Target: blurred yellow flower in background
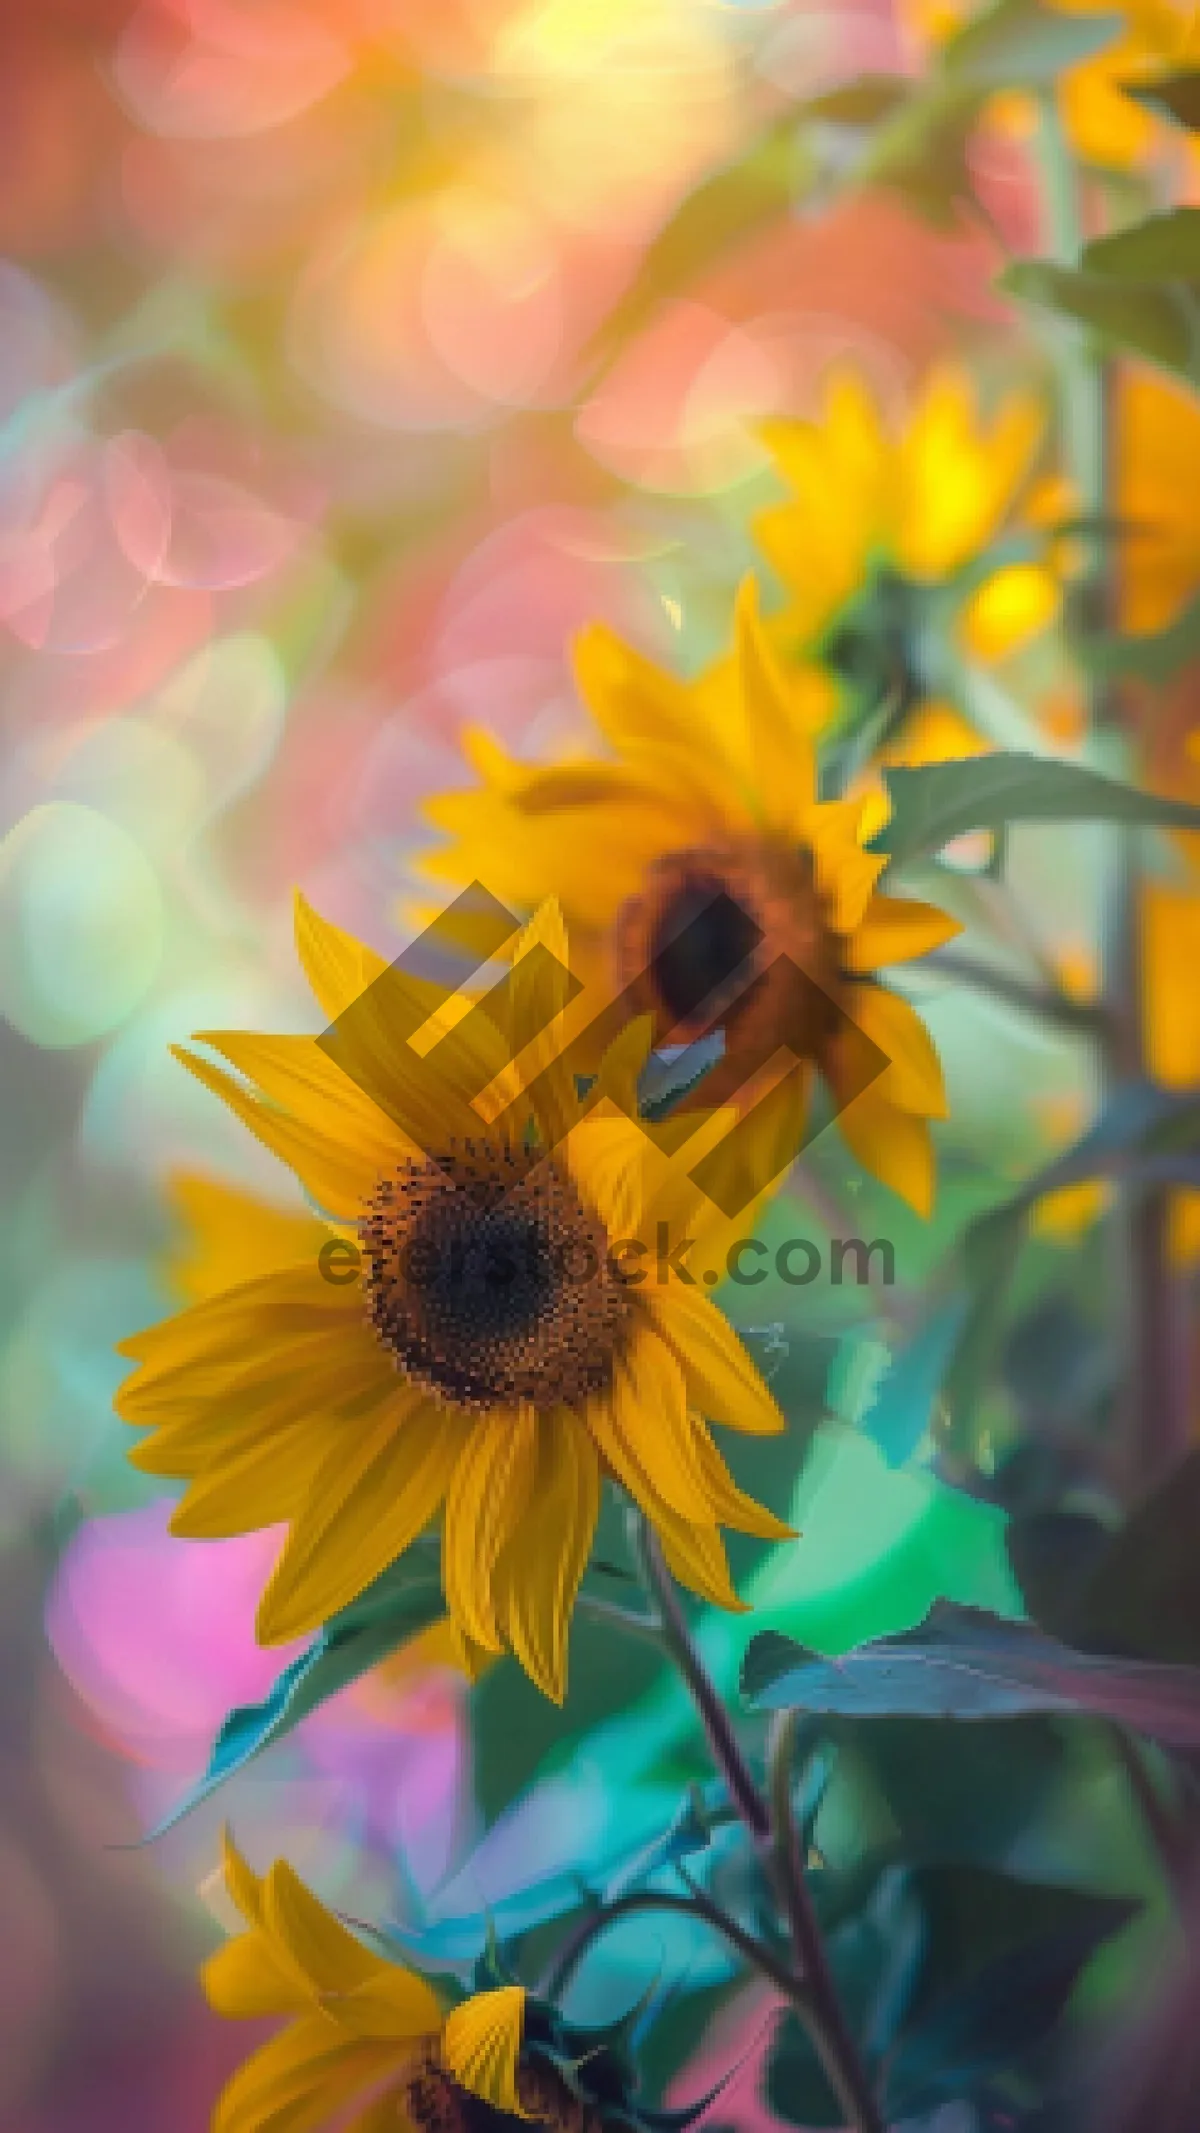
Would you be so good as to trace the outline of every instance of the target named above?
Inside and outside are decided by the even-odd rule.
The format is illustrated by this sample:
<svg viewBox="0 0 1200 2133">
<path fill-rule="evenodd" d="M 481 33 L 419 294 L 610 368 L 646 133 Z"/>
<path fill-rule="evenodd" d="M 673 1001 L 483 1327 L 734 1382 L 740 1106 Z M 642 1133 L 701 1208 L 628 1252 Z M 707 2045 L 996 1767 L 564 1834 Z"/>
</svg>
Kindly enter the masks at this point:
<svg viewBox="0 0 1200 2133">
<path fill-rule="evenodd" d="M 924 1025 L 905 999 L 872 981 L 875 970 L 922 956 L 957 933 L 957 923 L 930 905 L 883 894 L 876 888 L 886 861 L 865 847 L 865 804 L 856 798 L 819 802 L 814 737 L 828 702 L 808 671 L 785 669 L 770 646 L 749 582 L 739 600 L 734 653 L 688 684 L 657 668 L 601 626 L 585 632 L 575 648 L 580 691 L 613 754 L 534 768 L 511 759 L 488 735 L 469 731 L 465 743 L 481 783 L 429 803 L 430 816 L 453 840 L 427 861 L 431 872 L 456 882 L 479 880 L 503 901 L 528 910 L 553 893 L 566 911 L 577 972 L 603 993 L 630 986 L 637 1006 L 652 1015 L 655 1041 L 683 1043 L 716 1025 L 724 1031 L 724 1057 L 699 1087 L 704 1100 L 727 1100 L 782 1047 L 822 1074 L 841 1104 L 838 1126 L 857 1159 L 922 1213 L 932 1205 L 934 1170 L 928 1119 L 946 1115 L 941 1069 Z M 860 1089 L 855 1035 L 865 1036 L 891 1062 L 874 1082 Z M 721 996 L 735 967 L 748 981 L 732 1002 Z M 790 1123 L 798 1147 L 803 1112 Z"/>
<path fill-rule="evenodd" d="M 226 1835 L 224 1842 L 224 1884 L 246 1927 L 207 1961 L 201 1978 L 213 2011 L 235 2019 L 287 2018 L 287 2026 L 244 2062 L 218 2098 L 211 2133 L 273 2133 L 338 2125 L 348 2133 L 378 2133 L 405 2126 L 430 2133 L 473 2123 L 480 2109 L 519 2121 L 534 2115 L 570 2122 L 570 2100 L 547 2066 L 522 2066 L 525 1995 L 516 1985 L 480 1992 L 451 2009 L 424 1978 L 372 1952 L 315 1898 L 285 1861 L 277 1861 L 265 1877 L 257 1877 Z"/>
<path fill-rule="evenodd" d="M 394 969 L 299 902 L 298 952 L 322 1009 L 337 1028 L 336 1060 L 316 1037 L 205 1033 L 239 1078 L 184 1050 L 177 1054 L 295 1174 L 328 1223 L 255 1215 L 267 1259 L 249 1276 L 246 1241 L 212 1190 L 186 1189 L 214 1241 L 233 1236 L 229 1282 L 215 1295 L 207 1271 L 186 1276 L 202 1301 L 121 1344 L 138 1366 L 116 1399 L 123 1418 L 152 1432 L 129 1456 L 143 1470 L 189 1480 L 171 1529 L 192 1538 L 215 1538 L 287 1522 L 291 1530 L 258 1610 L 261 1640 L 281 1643 L 317 1627 L 362 1592 L 443 1512 L 442 1578 L 451 1620 L 470 1648 L 512 1650 L 547 1695 L 564 1695 L 568 1625 L 595 1531 L 603 1472 L 615 1476 L 658 1528 L 672 1572 L 715 1604 L 736 1607 L 719 1526 L 779 1539 L 790 1531 L 736 1487 L 708 1431 L 707 1418 L 750 1433 L 779 1431 L 783 1418 L 739 1340 L 708 1296 L 676 1279 L 641 1287 L 616 1250 L 663 1234 L 718 1256 L 730 1223 L 688 1176 L 697 1143 L 677 1163 L 616 1110 L 581 1118 L 574 1079 L 560 1058 L 555 970 L 569 968 L 560 915 L 546 905 L 519 941 L 506 998 L 507 1030 L 480 1008 L 459 1026 L 456 1059 L 428 1076 L 409 1042 L 443 996 Z M 511 1033 L 546 1023 L 540 1038 L 520 1051 L 527 1082 L 512 1064 Z M 492 1124 L 470 1100 L 483 1091 Z"/>
<path fill-rule="evenodd" d="M 955 624 L 966 647 L 979 658 L 998 659 L 1015 650 L 1055 618 L 1060 600 L 1056 576 L 1041 555 L 987 565 L 986 552 L 1009 521 L 1030 479 L 1045 430 L 1045 407 L 1034 393 L 1007 394 L 989 423 L 980 418 L 973 381 L 956 367 L 938 367 L 927 378 L 902 429 L 891 429 L 865 382 L 854 371 L 836 370 L 829 379 L 820 420 L 769 422 L 762 432 L 777 472 L 791 493 L 786 501 L 766 508 L 755 521 L 755 535 L 786 590 L 786 606 L 775 625 L 779 638 L 802 656 L 818 657 L 849 680 L 873 683 L 878 693 L 921 694 L 909 644 L 917 622 L 914 595 L 961 580 Z"/>
</svg>

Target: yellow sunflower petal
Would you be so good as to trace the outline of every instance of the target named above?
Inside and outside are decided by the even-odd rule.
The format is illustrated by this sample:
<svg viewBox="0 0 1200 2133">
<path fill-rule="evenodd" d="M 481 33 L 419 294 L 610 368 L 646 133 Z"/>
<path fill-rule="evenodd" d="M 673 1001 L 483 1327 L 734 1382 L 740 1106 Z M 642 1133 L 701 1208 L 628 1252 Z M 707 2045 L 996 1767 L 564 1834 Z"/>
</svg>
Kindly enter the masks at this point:
<svg viewBox="0 0 1200 2133">
<path fill-rule="evenodd" d="M 720 1526 L 764 1539 L 783 1540 L 796 1538 L 796 1531 L 740 1488 L 734 1481 L 723 1457 L 701 1420 L 696 1417 L 695 1422 L 698 1455 L 711 1517 Z"/>
<path fill-rule="evenodd" d="M 311 1994 L 290 1966 L 281 1962 L 266 1935 L 256 1929 L 236 1936 L 206 1961 L 201 1970 L 201 1983 L 210 2007 L 222 2017 L 238 2019 L 297 2013 L 312 2008 Z"/>
<path fill-rule="evenodd" d="M 221 1830 L 222 1868 L 227 1892 L 248 1924 L 252 1926 L 260 1924 L 262 1916 L 262 1878 L 256 1875 L 236 1846 L 230 1828 L 226 1823 Z"/>
<path fill-rule="evenodd" d="M 315 1257 L 329 1233 L 317 1218 L 299 1209 L 289 1209 L 200 1173 L 178 1173 L 168 1182 L 167 1199 L 179 1219 L 181 1235 L 166 1259 L 166 1275 L 173 1291 L 183 1302 L 196 1302 L 252 1277 Z"/>
<path fill-rule="evenodd" d="M 707 1418 L 748 1434 L 777 1434 L 785 1427 L 783 1415 L 738 1336 L 711 1300 L 699 1291 L 677 1282 L 640 1292 L 655 1323 L 681 1364 L 689 1400 Z"/>
<path fill-rule="evenodd" d="M 489 1008 L 501 1016 L 509 1059 L 495 1086 L 504 1109 L 537 1083 L 535 1106 L 545 1141 L 555 1146 L 575 1121 L 579 1106 L 569 1061 L 563 1056 L 564 1016 L 577 988 L 570 966 L 566 931 L 557 898 L 547 897 L 521 935 L 514 950 L 511 969 Z"/>
<path fill-rule="evenodd" d="M 335 1438 L 261 1598 L 256 1627 L 261 1643 L 282 1643 L 313 1630 L 359 1595 L 430 1523 L 447 1490 L 468 1425 L 434 1403 L 414 1387 L 404 1387 L 391 1407 L 370 1418 L 350 1442 Z"/>
<path fill-rule="evenodd" d="M 329 1419 L 321 1414 L 306 1416 L 285 1426 L 272 1425 L 224 1453 L 213 1471 L 194 1481 L 172 1513 L 169 1530 L 178 1537 L 201 1539 L 223 1538 L 264 1529 L 296 1515 L 303 1504 L 329 1445 Z M 162 1470 L 135 1457 L 133 1461 L 143 1472 Z"/>
<path fill-rule="evenodd" d="M 292 1120 L 360 1154 L 378 1176 L 403 1154 L 421 1155 L 421 1148 L 396 1125 L 397 1106 L 385 1113 L 367 1092 L 349 1077 L 312 1037 L 291 1035 L 273 1036 L 239 1032 L 197 1031 L 194 1040 L 216 1050 L 272 1104 L 286 1112 Z"/>
<path fill-rule="evenodd" d="M 988 543 L 1029 470 L 1044 427 L 1044 411 L 1034 394 L 1014 394 L 1003 404 L 988 432 L 978 424 L 972 381 L 964 371 L 949 365 L 932 373 L 899 446 L 904 498 L 897 523 L 896 550 L 901 569 L 918 580 L 932 581 L 945 577 Z"/>
<path fill-rule="evenodd" d="M 846 1143 L 864 1167 L 907 1202 L 919 1214 L 928 1218 L 933 1208 L 935 1170 L 933 1148 L 926 1120 L 890 1105 L 876 1084 L 863 1092 L 838 1115 L 837 1125 Z"/>
<path fill-rule="evenodd" d="M 211 2133 L 319 2133 L 338 2118 L 341 2109 L 387 2074 L 396 2065 L 396 2046 L 352 2039 L 325 2015 L 317 2013 L 288 2027 L 245 2062 L 223 2090 L 214 2111 Z"/>
<path fill-rule="evenodd" d="M 527 2116 L 517 2093 L 517 2071 L 524 2030 L 525 1994 L 522 1987 L 509 1986 L 473 1995 L 446 2018 L 442 2033 L 442 2055 L 448 2071 L 458 2084 L 497 2110 L 514 2116 Z"/>
<path fill-rule="evenodd" d="M 336 1114 L 330 1114 L 329 1131 L 303 1124 L 265 1106 L 231 1076 L 180 1046 L 171 1046 L 172 1053 L 205 1087 L 221 1098 L 262 1144 L 292 1169 L 318 1206 L 339 1219 L 354 1220 L 378 1179 L 378 1171 L 367 1153 L 330 1137 L 336 1130 Z"/>
<path fill-rule="evenodd" d="M 716 1527 L 690 1523 L 665 1510 L 660 1510 L 654 1520 L 662 1545 L 665 1559 L 673 1577 L 703 1599 L 730 1612 L 745 1613 L 750 1611 L 732 1585 L 724 1545 Z"/>
<path fill-rule="evenodd" d="M 789 681 L 768 642 L 759 615 L 756 581 L 748 576 L 738 591 L 735 626 L 746 730 L 753 775 L 753 786 L 767 827 L 791 839 L 800 834 L 816 801 L 816 758 L 810 734 L 793 713 Z"/>
<path fill-rule="evenodd" d="M 315 1994 L 349 1992 L 370 1980 L 382 1966 L 382 1959 L 365 1948 L 343 1924 L 313 1895 L 285 1860 L 274 1863 L 263 1884 L 263 1920 L 265 1930 L 309 1983 Z"/>
<path fill-rule="evenodd" d="M 495 1576 L 497 1616 L 503 1637 L 535 1684 L 552 1700 L 561 1704 L 566 1688 L 568 1630 L 579 1585 L 589 1557 L 599 1512 L 600 1474 L 595 1446 L 576 1414 L 565 1408 L 537 1416 L 537 1462 L 522 1529 L 514 1533 L 498 1559 Z"/>
<path fill-rule="evenodd" d="M 467 1423 L 448 1492 L 443 1543 L 443 1581 L 449 1611 L 473 1642 L 496 1651 L 502 1647 L 492 1575 L 501 1550 L 519 1535 L 537 1470 L 537 1415 L 528 1405 L 516 1409 L 481 1415 Z"/>
<path fill-rule="evenodd" d="M 858 927 L 846 942 L 843 952 L 844 967 L 850 972 L 865 975 L 879 967 L 915 959 L 932 952 L 958 935 L 962 925 L 937 907 L 917 900 L 874 894 Z"/>
<path fill-rule="evenodd" d="M 899 995 L 874 986 L 855 987 L 850 1002 L 850 1013 L 867 1036 L 891 1062 L 873 1086 L 890 1104 L 923 1117 L 944 1118 L 949 1114 L 939 1056 L 924 1024 L 910 1003 Z"/>
<path fill-rule="evenodd" d="M 280 1354 L 284 1343 L 342 1335 L 361 1321 L 361 1295 L 323 1279 L 317 1260 L 274 1271 L 207 1298 L 120 1341 L 116 1351 L 140 1365 L 116 1394 L 117 1411 L 131 1422 L 154 1417 L 153 1392 L 179 1382 L 188 1412 L 208 1395 L 245 1379 L 268 1378 L 287 1360 Z"/>
<path fill-rule="evenodd" d="M 684 1517 L 706 1523 L 714 1517 L 707 1490 L 681 1362 L 645 1313 L 640 1311 L 625 1355 L 616 1357 L 610 1401 L 613 1428 L 662 1500 Z"/>
</svg>

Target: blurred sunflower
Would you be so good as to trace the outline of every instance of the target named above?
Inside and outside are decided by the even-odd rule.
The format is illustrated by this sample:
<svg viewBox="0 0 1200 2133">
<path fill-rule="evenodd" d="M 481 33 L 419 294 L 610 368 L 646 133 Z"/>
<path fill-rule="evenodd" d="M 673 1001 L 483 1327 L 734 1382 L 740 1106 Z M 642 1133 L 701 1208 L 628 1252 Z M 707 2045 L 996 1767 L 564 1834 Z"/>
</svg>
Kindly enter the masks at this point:
<svg viewBox="0 0 1200 2133">
<path fill-rule="evenodd" d="M 315 1628 L 357 1596 L 444 1511 L 442 1574 L 449 1615 L 471 1648 L 512 1650 L 549 1696 L 564 1694 L 568 1622 L 596 1528 L 602 1472 L 615 1477 L 656 1525 L 674 1574 L 713 1602 L 735 1608 L 719 1525 L 775 1539 L 790 1531 L 736 1488 L 701 1416 L 750 1432 L 777 1432 L 783 1419 L 741 1344 L 711 1300 L 680 1279 L 645 1287 L 617 1252 L 666 1235 L 718 1253 L 729 1223 L 675 1160 L 610 1105 L 584 1119 L 574 1080 L 558 1056 L 558 1009 L 569 974 L 561 916 L 547 905 L 520 939 L 497 1019 L 479 1002 L 442 1044 L 432 1073 L 409 1042 L 445 998 L 321 919 L 300 899 L 296 927 L 301 960 L 331 1028 L 324 1037 L 204 1034 L 242 1079 L 184 1049 L 177 1056 L 289 1165 L 328 1219 L 248 1278 L 244 1236 L 229 1255 L 233 1285 L 121 1344 L 139 1366 L 118 1393 L 118 1412 L 152 1432 L 130 1455 L 142 1470 L 189 1480 L 172 1529 L 190 1537 L 220 1537 L 287 1521 L 291 1530 L 258 1609 L 259 1638 L 280 1643 Z M 633 1029 L 612 1048 L 619 1060 L 647 1038 Z M 711 1136 L 731 1122 L 715 1113 Z"/>
<path fill-rule="evenodd" d="M 275 2133 L 275 2129 L 339 2125 L 347 2133 L 380 2133 L 403 2126 L 413 2133 L 459 2133 L 537 2118 L 567 2133 L 583 2133 L 585 2110 L 557 2072 L 551 2056 L 536 2050 L 538 2024 L 527 2022 L 527 1995 L 515 1984 L 480 1991 L 452 2006 L 423 1977 L 370 1951 L 316 1899 L 283 1860 L 260 1879 L 225 1837 L 224 1883 L 247 1927 L 209 1959 L 202 1974 L 207 2000 L 218 2014 L 235 2018 L 287 2017 L 287 2027 L 251 2055 L 228 2083 L 215 2108 L 211 2133 Z"/>
<path fill-rule="evenodd" d="M 575 648 L 578 686 L 616 760 L 577 759 L 537 768 L 514 761 L 487 735 L 470 730 L 464 743 L 482 784 L 429 802 L 430 817 L 453 841 L 428 859 L 431 872 L 454 881 L 479 881 L 508 904 L 528 910 L 552 892 L 567 911 L 576 973 L 600 995 L 620 988 L 651 1020 L 656 1042 L 683 1043 L 719 1027 L 724 1057 L 699 1086 L 705 1102 L 761 1085 L 761 1069 L 782 1049 L 803 1065 L 794 1110 L 781 1105 L 774 1127 L 798 1148 L 812 1079 L 819 1070 L 839 1103 L 839 1129 L 859 1161 L 922 1213 L 932 1205 L 934 1166 L 927 1120 L 946 1115 L 937 1053 L 917 1015 L 902 997 L 872 981 L 877 969 L 922 956 L 957 933 L 958 924 L 928 904 L 882 894 L 876 888 L 886 860 L 866 847 L 866 807 L 861 799 L 819 801 L 814 738 L 828 706 L 806 670 L 785 671 L 768 643 L 749 582 L 739 598 L 734 653 L 689 685 L 660 670 L 600 625 L 585 632 Z M 863 1077 L 864 1039 L 881 1072 Z"/>
<path fill-rule="evenodd" d="M 1108 15 L 1114 23 L 1114 35 L 1090 56 L 1063 71 L 1058 82 L 1058 103 L 1070 143 L 1082 160 L 1103 168 L 1129 170 L 1146 160 L 1163 138 L 1163 121 L 1126 92 L 1128 86 L 1195 64 L 1199 50 L 1197 10 L 1192 0 L 1124 0 L 1124 4 L 1101 8 L 1092 0 L 1047 0 L 1051 8 L 1064 15 Z M 975 12 L 953 0 L 902 0 L 902 12 L 920 41 L 940 45 Z M 997 99 L 1000 117 L 1009 129 L 1023 135 L 1033 130 L 1035 105 L 1029 97 L 1010 92 Z"/>
<path fill-rule="evenodd" d="M 1059 586 L 1046 551 L 1046 536 L 1028 521 L 1015 532 L 1023 553 L 995 561 L 989 553 L 1026 491 L 1043 436 L 1046 414 L 1037 396 L 1019 391 L 1006 396 L 988 427 L 980 421 L 971 380 L 959 369 L 943 366 L 929 375 L 902 430 L 890 430 L 863 379 L 847 370 L 832 373 L 820 421 L 771 421 L 761 429 L 776 471 L 791 495 L 757 516 L 755 536 L 786 590 L 786 605 L 774 626 L 789 654 L 817 662 L 833 677 L 842 722 L 890 710 L 888 731 L 896 732 L 939 691 L 926 669 L 928 650 L 951 628 L 971 655 L 991 661 L 1014 653 L 1058 614 Z"/>
</svg>

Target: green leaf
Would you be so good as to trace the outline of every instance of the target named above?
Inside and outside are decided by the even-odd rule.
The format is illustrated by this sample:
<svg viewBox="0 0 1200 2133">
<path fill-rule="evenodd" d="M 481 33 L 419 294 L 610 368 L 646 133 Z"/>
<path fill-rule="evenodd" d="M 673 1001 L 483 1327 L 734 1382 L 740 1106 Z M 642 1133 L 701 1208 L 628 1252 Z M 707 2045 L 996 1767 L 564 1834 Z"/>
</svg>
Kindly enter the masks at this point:
<svg viewBox="0 0 1200 2133">
<path fill-rule="evenodd" d="M 895 866 L 937 851 L 962 834 L 979 829 L 1000 830 L 1010 823 L 1092 821 L 1200 828 L 1200 809 L 1125 786 L 1084 767 L 1047 757 L 999 751 L 989 755 L 884 771 L 892 806 L 891 818 L 873 842 Z"/>
<path fill-rule="evenodd" d="M 1200 1450 L 1193 1450 L 1152 1494 L 1137 1506 L 1123 1527 L 1098 1554 L 1076 1600 L 1073 1639 L 1093 1649 L 1200 1668 L 1200 1500 Z"/>
<path fill-rule="evenodd" d="M 988 91 L 1048 84 L 1067 68 L 1079 63 L 1112 41 L 1124 25 L 1120 13 L 1066 14 L 1040 4 L 1040 0 L 997 0 L 995 5 L 971 16 L 943 48 L 942 67 L 946 76 Z"/>
<path fill-rule="evenodd" d="M 792 210 L 808 191 L 812 175 L 811 163 L 793 110 L 771 123 L 742 155 L 696 186 L 649 244 L 634 281 L 604 321 L 584 357 L 585 370 L 595 363 L 601 372 L 614 359 L 620 347 L 643 326 L 663 302 L 685 290 L 739 244 Z"/>
<path fill-rule="evenodd" d="M 1047 2038 L 1061 2018 L 1083 1970 L 1100 1948 L 1134 1916 L 1138 1905 L 1126 1899 L 1094 1897 L 1089 1908 L 1041 1940 L 1003 1954 L 965 1982 L 950 1988 L 899 2046 L 888 2070 L 887 2095 L 890 2116 L 904 2117 L 959 2095 L 982 2075 L 1003 2070 L 1009 2073 Z"/>
<path fill-rule="evenodd" d="M 1186 206 L 1156 214 L 1135 225 L 1093 240 L 1084 247 L 1081 260 L 1082 270 L 1124 282 L 1147 283 L 1177 280 L 1190 284 L 1200 284 L 1200 209 Z"/>
<path fill-rule="evenodd" d="M 1158 631 L 1127 637 L 1083 639 L 1079 646 L 1079 656 L 1089 672 L 1101 678 L 1126 675 L 1160 686 L 1169 681 L 1181 668 L 1200 656 L 1200 595 L 1188 604 L 1174 621 Z"/>
<path fill-rule="evenodd" d="M 1168 75 L 1155 80 L 1121 84 L 1124 93 L 1150 110 L 1165 114 L 1190 131 L 1200 131 L 1200 70 L 1192 69 Z"/>
<path fill-rule="evenodd" d="M 1036 1713 L 1087 1714 L 1101 1717 L 1170 1746 L 1200 1747 L 1200 1672 L 1189 1667 L 1103 1656 L 1077 1650 L 1048 1637 L 1029 1624 L 939 1600 L 915 1629 L 867 1643 L 830 1660 L 773 1631 L 752 1638 L 742 1664 L 741 1691 L 753 1707 L 870 1721 L 899 1717 L 974 1723 Z"/>
<path fill-rule="evenodd" d="M 944 1998 L 989 1965 L 1082 1926 L 1089 1926 L 1102 1938 L 1126 1923 L 1134 1908 L 1127 1902 L 1058 1884 L 1019 1879 L 1006 1872 L 971 1863 L 918 1866 L 910 1880 L 925 1919 L 928 1951 L 906 2021 L 912 2025 L 926 2018 Z"/>
<path fill-rule="evenodd" d="M 958 203 L 973 196 L 967 158 L 967 148 L 984 96 L 971 85 L 937 80 L 906 101 L 880 127 L 858 167 L 855 178 L 862 185 L 881 185 L 899 194 L 937 228 L 954 224 Z"/>
<path fill-rule="evenodd" d="M 305 1717 L 337 1692 L 440 1618 L 445 1611 L 440 1576 L 425 1550 L 413 1551 L 324 1627 L 304 1651 L 281 1672 L 268 1695 L 260 1703 L 231 1709 L 217 1734 L 205 1773 L 151 1834 L 159 1837 L 271 1744 L 285 1737 Z"/>
<path fill-rule="evenodd" d="M 871 125 L 891 116 L 912 98 L 913 80 L 903 75 L 867 74 L 846 82 L 807 101 L 801 108 L 805 116 L 852 126 Z"/>
<path fill-rule="evenodd" d="M 1163 367 L 1190 377 L 1196 374 L 1196 334 L 1189 291 L 1177 287 L 1123 282 L 1105 274 L 1070 268 L 1043 261 L 1017 261 L 999 276 L 998 286 L 1008 294 L 1073 319 L 1097 332 L 1105 343 L 1120 352 L 1132 352 L 1150 359 Z"/>
</svg>

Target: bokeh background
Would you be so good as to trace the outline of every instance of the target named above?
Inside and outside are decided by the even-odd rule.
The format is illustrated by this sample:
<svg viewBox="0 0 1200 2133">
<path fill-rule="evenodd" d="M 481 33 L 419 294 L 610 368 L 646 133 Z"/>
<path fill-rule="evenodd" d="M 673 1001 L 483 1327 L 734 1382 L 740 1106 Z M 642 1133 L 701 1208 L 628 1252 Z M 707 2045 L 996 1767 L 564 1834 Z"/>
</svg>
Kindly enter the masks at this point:
<svg viewBox="0 0 1200 2133">
<path fill-rule="evenodd" d="M 459 728 L 481 718 L 519 752 L 546 752 L 582 731 L 567 659 L 572 632 L 600 616 L 657 658 L 694 672 L 722 643 L 754 513 L 775 492 L 759 423 L 816 411 L 830 364 L 851 359 L 898 418 L 934 362 L 950 353 L 993 381 L 1031 371 L 1029 330 L 993 288 L 1004 249 L 1036 246 L 1038 213 L 1020 132 L 1002 113 L 971 142 L 977 212 L 931 219 L 890 190 L 821 191 L 787 175 L 792 107 L 861 74 L 919 71 L 929 20 L 871 0 L 5 0 L 0 19 L 0 1655 L 0 2127 L 24 2133 L 198 2133 L 245 2036 L 222 2034 L 193 1984 L 213 1935 L 214 1814 L 141 1844 L 196 1772 L 226 1707 L 265 1690 L 278 1661 L 255 1650 L 250 1623 L 271 1540 L 174 1544 L 156 1486 L 124 1465 L 113 1343 L 188 1289 L 183 1213 L 198 1173 L 277 1196 L 284 1184 L 168 1056 L 167 1044 L 205 1026 L 304 1026 L 289 930 L 293 887 L 387 952 L 408 938 L 426 794 L 461 780 Z M 472 1773 L 460 1682 L 433 1657 L 347 1690 L 237 1789 L 238 1828 L 347 1892 L 400 1855 L 434 1886 L 487 1810 Z M 952 1077 L 947 1221 L 1018 1178 L 1084 1122 L 1094 1092 L 1080 1048 L 931 978 L 923 1001 Z M 1007 1571 L 990 1525 L 925 1528 L 928 1494 L 863 1451 L 831 1481 L 848 1545 L 815 1547 L 808 1569 L 813 1634 L 875 1627 L 884 1575 L 1005 1604 Z M 1021 895 L 1045 958 L 1085 993 L 1094 945 L 1087 833 L 1074 844 L 1028 841 Z M 796 1330 L 748 1329 L 818 1400 L 844 1330 L 875 1303 L 830 1291 Z M 891 1208 L 900 1267 L 888 1325 L 902 1330 L 940 1244 Z M 794 1190 L 810 1234 L 848 1183 L 845 1155 L 818 1152 Z M 1165 384 L 1167 463 L 1200 470 L 1196 420 Z M 1160 624 L 1195 580 L 1200 534 L 1183 509 L 1180 578 L 1145 624 Z M 1050 739 L 1070 746 L 1075 710 L 1063 688 L 1041 701 Z M 1052 1276 L 1077 1230 L 1041 1244 Z M 543 1744 L 531 1710 L 525 1768 Z"/>
</svg>

